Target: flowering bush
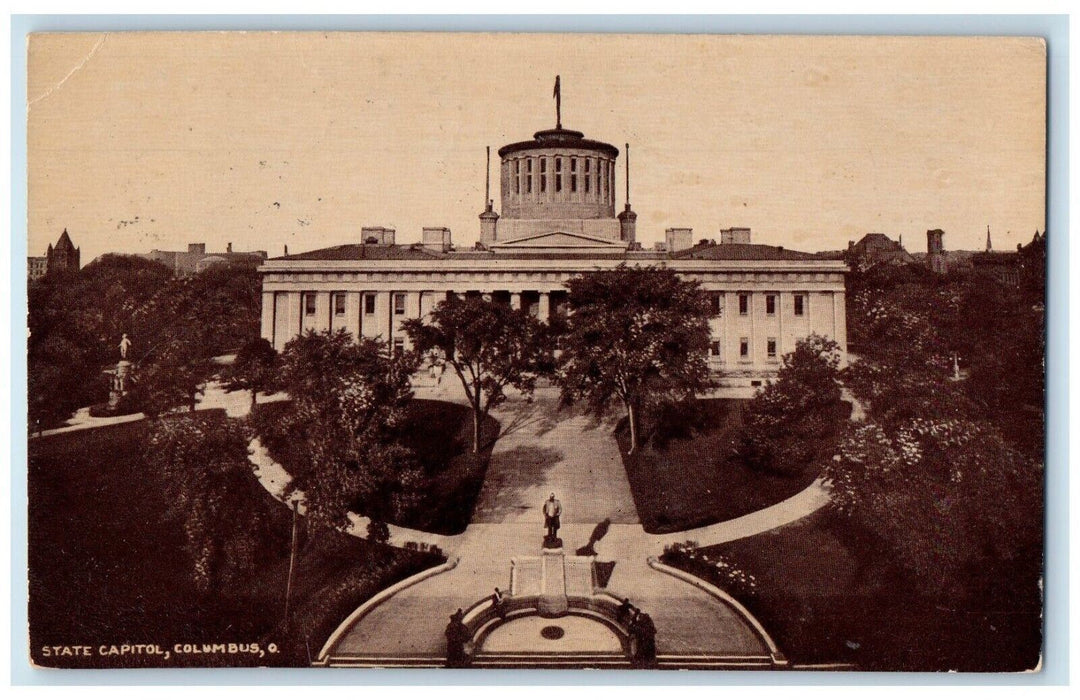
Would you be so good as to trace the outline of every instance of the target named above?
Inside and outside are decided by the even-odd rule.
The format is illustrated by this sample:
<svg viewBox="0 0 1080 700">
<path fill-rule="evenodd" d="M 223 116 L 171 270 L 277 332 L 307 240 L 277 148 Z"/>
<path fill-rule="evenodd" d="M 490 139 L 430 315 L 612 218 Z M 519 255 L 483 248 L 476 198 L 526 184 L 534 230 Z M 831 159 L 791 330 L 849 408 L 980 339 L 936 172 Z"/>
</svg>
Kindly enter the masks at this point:
<svg viewBox="0 0 1080 700">
<path fill-rule="evenodd" d="M 664 558 L 669 564 L 702 578 L 737 597 L 743 598 L 757 596 L 758 584 L 754 576 L 719 554 L 709 553 L 698 548 L 697 541 L 688 541 L 665 546 L 664 551 Z"/>
</svg>

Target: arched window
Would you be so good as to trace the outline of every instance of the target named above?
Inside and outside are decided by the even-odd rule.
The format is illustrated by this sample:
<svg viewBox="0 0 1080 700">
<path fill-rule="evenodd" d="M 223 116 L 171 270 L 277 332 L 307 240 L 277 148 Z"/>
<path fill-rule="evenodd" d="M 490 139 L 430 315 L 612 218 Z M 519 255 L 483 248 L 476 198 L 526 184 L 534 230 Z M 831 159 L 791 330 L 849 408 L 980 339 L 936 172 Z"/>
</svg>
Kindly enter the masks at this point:
<svg viewBox="0 0 1080 700">
<path fill-rule="evenodd" d="M 584 171 L 584 190 L 586 194 L 590 194 L 590 186 L 591 176 L 590 169 L 591 159 L 586 158 L 583 165 Z"/>
<path fill-rule="evenodd" d="M 546 158 L 540 158 L 540 193 L 546 193 L 547 177 L 547 170 L 546 166 L 547 162 Z"/>
<path fill-rule="evenodd" d="M 555 158 L 555 192 L 562 192 L 562 158 Z"/>
<path fill-rule="evenodd" d="M 521 190 L 520 184 L 521 186 L 520 161 L 515 159 L 514 164 L 514 194 L 520 194 Z"/>
<path fill-rule="evenodd" d="M 577 158 L 570 158 L 570 190 L 572 193 L 576 193 L 578 189 L 577 176 Z"/>
<path fill-rule="evenodd" d="M 533 190 L 533 158 L 526 159 L 526 193 L 531 194 Z"/>
</svg>

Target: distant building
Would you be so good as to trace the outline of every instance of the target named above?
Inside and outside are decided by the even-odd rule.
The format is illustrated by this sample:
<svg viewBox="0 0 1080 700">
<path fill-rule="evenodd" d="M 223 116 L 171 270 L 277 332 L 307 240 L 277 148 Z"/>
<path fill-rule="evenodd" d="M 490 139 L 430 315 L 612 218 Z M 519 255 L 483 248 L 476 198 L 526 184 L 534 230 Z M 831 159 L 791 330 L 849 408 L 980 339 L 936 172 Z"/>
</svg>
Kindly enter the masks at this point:
<svg viewBox="0 0 1080 700">
<path fill-rule="evenodd" d="M 894 241 L 883 233 L 868 233 L 856 242 L 849 241 L 848 248 L 845 258 L 850 265 L 857 269 L 867 269 L 880 264 L 896 265 L 911 264 L 916 262 L 915 258 L 903 248 L 902 241 Z"/>
<path fill-rule="evenodd" d="M 29 281 L 34 281 L 40 279 L 45 276 L 47 269 L 47 257 L 43 256 L 30 256 L 26 259 L 28 260 L 27 276 Z"/>
<path fill-rule="evenodd" d="M 1015 252 L 993 252 L 988 228 L 986 252 L 974 254 L 970 260 L 976 273 L 992 277 L 1002 284 L 1009 286 L 1018 286 L 1025 281 L 1040 279 L 1045 276 L 1045 256 L 1046 252 L 1045 233 L 1036 232 L 1031 242 L 1025 246 L 1018 244 Z"/>
<path fill-rule="evenodd" d="M 165 251 L 156 249 L 147 254 L 140 255 L 140 257 L 162 263 L 171 270 L 175 276 L 184 277 L 204 270 L 216 264 L 245 264 L 253 266 L 257 266 L 267 259 L 267 251 L 233 252 L 232 243 L 228 243 L 226 251 L 222 253 L 207 253 L 205 243 L 193 243 L 188 245 L 187 251 Z"/>
<path fill-rule="evenodd" d="M 1002 284 L 1009 286 L 1018 286 L 1020 282 L 1020 261 L 1019 254 L 1015 252 L 996 252 L 990 251 L 977 253 L 972 256 L 971 262 L 976 273 L 992 277 Z"/>
<path fill-rule="evenodd" d="M 75 247 L 65 227 L 55 246 L 50 243 L 44 257 L 28 257 L 28 265 L 27 272 L 29 280 L 36 280 L 49 275 L 59 276 L 68 273 L 77 273 L 80 268 L 80 249 Z"/>
<path fill-rule="evenodd" d="M 944 232 L 940 229 L 927 230 L 927 255 L 926 260 L 927 266 L 932 272 L 942 275 L 948 274 L 948 263 L 943 244 L 943 238 Z"/>
</svg>

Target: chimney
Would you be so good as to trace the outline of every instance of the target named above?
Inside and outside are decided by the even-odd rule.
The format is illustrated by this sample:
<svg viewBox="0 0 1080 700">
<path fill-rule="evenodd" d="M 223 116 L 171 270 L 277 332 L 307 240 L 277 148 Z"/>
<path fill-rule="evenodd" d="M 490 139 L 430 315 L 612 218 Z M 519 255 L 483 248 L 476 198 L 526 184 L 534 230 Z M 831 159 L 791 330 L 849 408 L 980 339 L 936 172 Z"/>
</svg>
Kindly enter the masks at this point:
<svg viewBox="0 0 1080 700">
<path fill-rule="evenodd" d="M 744 227 L 734 227 L 727 229 L 721 229 L 721 244 L 747 244 L 751 243 L 751 229 Z"/>
<path fill-rule="evenodd" d="M 227 244 L 227 248 L 226 252 L 228 253 L 232 253 L 233 251 L 231 242 L 228 242 Z"/>
<path fill-rule="evenodd" d="M 669 252 L 675 253 L 692 247 L 692 228 L 668 228 L 665 232 L 665 241 Z"/>
<path fill-rule="evenodd" d="M 481 226 L 480 243 L 485 246 L 493 242 L 497 239 L 497 224 L 499 217 L 498 213 L 493 211 L 493 200 L 488 200 L 485 211 L 479 215 Z"/>
<path fill-rule="evenodd" d="M 441 227 L 423 227 L 422 241 L 424 249 L 431 252 L 442 253 L 449 252 L 451 245 L 451 232 L 449 228 Z"/>
<path fill-rule="evenodd" d="M 380 227 L 362 227 L 361 232 L 361 242 L 365 244 L 384 245 L 394 245 L 396 232 L 394 228 Z"/>
</svg>

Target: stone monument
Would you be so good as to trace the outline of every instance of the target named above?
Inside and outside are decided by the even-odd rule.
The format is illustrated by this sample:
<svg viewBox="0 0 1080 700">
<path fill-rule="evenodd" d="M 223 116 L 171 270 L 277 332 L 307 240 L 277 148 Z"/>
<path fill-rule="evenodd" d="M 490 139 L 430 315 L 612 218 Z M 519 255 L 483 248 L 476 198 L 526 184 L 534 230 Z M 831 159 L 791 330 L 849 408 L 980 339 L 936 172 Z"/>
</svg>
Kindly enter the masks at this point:
<svg viewBox="0 0 1080 700">
<path fill-rule="evenodd" d="M 120 351 L 121 358 L 114 369 L 104 370 L 110 377 L 110 388 L 108 404 L 108 408 L 111 412 L 116 410 L 122 397 L 127 393 L 133 364 L 127 358 L 132 342 L 125 332 L 118 346 Z"/>
</svg>

